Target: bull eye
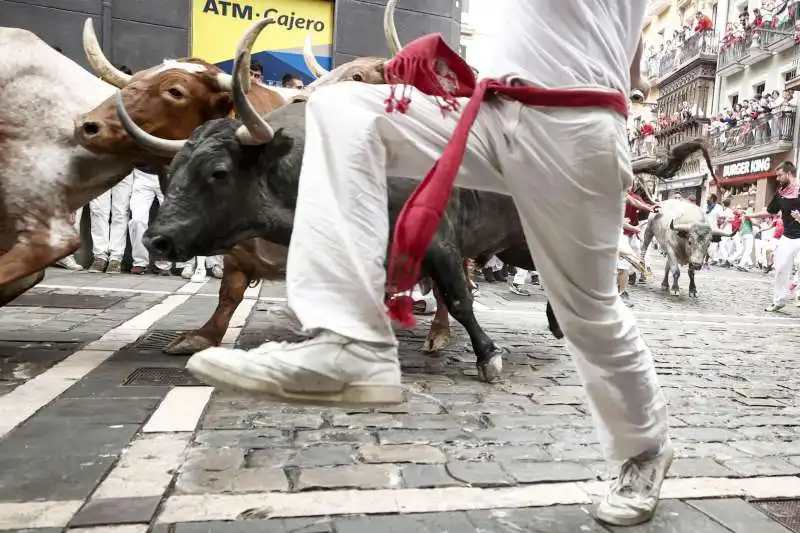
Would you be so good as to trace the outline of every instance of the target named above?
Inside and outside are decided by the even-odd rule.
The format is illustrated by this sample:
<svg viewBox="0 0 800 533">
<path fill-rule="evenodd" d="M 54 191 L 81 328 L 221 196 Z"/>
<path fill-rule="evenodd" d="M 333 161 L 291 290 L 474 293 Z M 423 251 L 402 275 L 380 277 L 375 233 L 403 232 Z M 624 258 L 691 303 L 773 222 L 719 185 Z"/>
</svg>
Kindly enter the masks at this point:
<svg viewBox="0 0 800 533">
<path fill-rule="evenodd" d="M 183 97 L 183 93 L 178 89 L 173 87 L 168 90 L 168 93 L 173 97 L 179 99 Z"/>
<path fill-rule="evenodd" d="M 225 170 L 221 169 L 214 171 L 211 176 L 214 180 L 223 180 L 227 178 L 228 174 L 229 173 Z"/>
<path fill-rule="evenodd" d="M 354 75 L 353 73 L 352 80 L 358 82 L 364 81 L 363 80 L 363 76 L 359 73 L 355 73 Z"/>
</svg>

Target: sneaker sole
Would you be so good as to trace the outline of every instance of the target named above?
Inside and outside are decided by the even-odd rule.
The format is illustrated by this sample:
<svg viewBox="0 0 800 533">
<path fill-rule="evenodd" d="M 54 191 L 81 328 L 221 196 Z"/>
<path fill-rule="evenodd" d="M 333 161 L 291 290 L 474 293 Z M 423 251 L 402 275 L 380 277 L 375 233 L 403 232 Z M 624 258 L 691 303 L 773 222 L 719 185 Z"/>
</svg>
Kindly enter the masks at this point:
<svg viewBox="0 0 800 533">
<path fill-rule="evenodd" d="M 345 386 L 341 391 L 326 393 L 307 393 L 286 391 L 278 382 L 261 379 L 256 379 L 240 375 L 202 359 L 193 358 L 188 361 L 186 368 L 192 375 L 205 383 L 221 390 L 242 391 L 276 397 L 290 403 L 306 404 L 326 406 L 352 406 L 356 407 L 366 405 L 374 406 L 395 405 L 402 403 L 404 396 L 402 387 L 380 384 L 353 383 Z"/>
</svg>

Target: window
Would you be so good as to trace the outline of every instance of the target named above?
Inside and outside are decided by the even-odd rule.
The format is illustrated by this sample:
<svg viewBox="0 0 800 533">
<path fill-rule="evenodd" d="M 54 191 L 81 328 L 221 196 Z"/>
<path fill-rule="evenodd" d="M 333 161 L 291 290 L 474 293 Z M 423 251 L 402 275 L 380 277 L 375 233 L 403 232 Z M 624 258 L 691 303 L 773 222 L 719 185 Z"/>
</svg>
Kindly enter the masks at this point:
<svg viewBox="0 0 800 533">
<path fill-rule="evenodd" d="M 729 95 L 730 102 L 730 106 L 732 107 L 736 105 L 739 101 L 739 96 L 737 92 L 736 94 Z"/>
<path fill-rule="evenodd" d="M 716 29 L 717 18 L 718 12 L 718 4 L 714 3 L 712 7 L 711 15 L 711 19 L 715 29 Z"/>
<path fill-rule="evenodd" d="M 766 89 L 766 85 L 764 81 L 753 86 L 753 95 L 751 96 L 758 96 L 762 95 L 765 91 Z"/>
<path fill-rule="evenodd" d="M 797 73 L 796 68 L 791 68 L 793 69 L 783 72 L 782 74 L 784 82 L 787 82 L 796 76 Z"/>
</svg>

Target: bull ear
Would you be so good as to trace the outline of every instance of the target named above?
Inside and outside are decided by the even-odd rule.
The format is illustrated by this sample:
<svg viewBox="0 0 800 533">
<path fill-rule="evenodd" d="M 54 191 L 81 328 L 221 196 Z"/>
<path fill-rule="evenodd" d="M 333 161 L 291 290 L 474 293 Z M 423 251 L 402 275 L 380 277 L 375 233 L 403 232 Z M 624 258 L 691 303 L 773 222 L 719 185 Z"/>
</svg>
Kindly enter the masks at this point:
<svg viewBox="0 0 800 533">
<path fill-rule="evenodd" d="M 230 116 L 233 111 L 233 100 L 231 94 L 226 92 L 224 93 L 216 93 L 212 95 L 209 104 L 209 116 L 205 119 L 206 121 L 219 118 Z"/>
<path fill-rule="evenodd" d="M 281 128 L 276 131 L 272 140 L 268 143 L 267 147 L 272 157 L 277 159 L 282 158 L 289 154 L 294 144 L 294 139 L 283 133 L 283 128 Z"/>
</svg>

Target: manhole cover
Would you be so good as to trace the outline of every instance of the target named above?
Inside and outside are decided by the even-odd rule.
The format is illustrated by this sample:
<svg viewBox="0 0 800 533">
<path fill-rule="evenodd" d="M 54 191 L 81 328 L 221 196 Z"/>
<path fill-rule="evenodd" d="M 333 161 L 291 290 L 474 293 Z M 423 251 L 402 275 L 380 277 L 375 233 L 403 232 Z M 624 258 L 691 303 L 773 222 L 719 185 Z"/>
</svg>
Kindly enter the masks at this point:
<svg viewBox="0 0 800 533">
<path fill-rule="evenodd" d="M 86 309 L 106 309 L 122 301 L 124 297 L 103 295 L 80 295 L 49 293 L 28 293 L 22 295 L 8 304 L 9 307 L 34 307 L 57 308 Z"/>
<path fill-rule="evenodd" d="M 142 367 L 137 369 L 129 375 L 122 386 L 205 386 L 203 383 L 193 378 L 185 368 L 175 367 Z"/>
<path fill-rule="evenodd" d="M 171 342 L 179 337 L 182 333 L 181 331 L 167 330 L 151 330 L 140 339 L 128 347 L 131 349 L 139 349 L 162 350 L 166 348 Z"/>
<path fill-rule="evenodd" d="M 771 518 L 784 526 L 793 532 L 800 533 L 800 500 L 795 499 L 783 500 L 763 500 L 749 502 L 753 505 L 757 507 Z"/>
</svg>

